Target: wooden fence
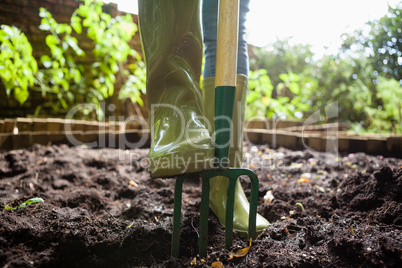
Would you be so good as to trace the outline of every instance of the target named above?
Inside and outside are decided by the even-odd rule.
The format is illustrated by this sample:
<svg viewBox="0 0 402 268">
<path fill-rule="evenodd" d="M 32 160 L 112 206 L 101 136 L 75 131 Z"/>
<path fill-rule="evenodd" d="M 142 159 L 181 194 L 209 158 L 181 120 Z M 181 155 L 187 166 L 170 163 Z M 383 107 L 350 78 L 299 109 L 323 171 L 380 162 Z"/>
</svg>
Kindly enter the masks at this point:
<svg viewBox="0 0 402 268">
<path fill-rule="evenodd" d="M 137 118 L 123 122 L 105 122 L 48 118 L 17 118 L 0 120 L 0 150 L 9 150 L 25 148 L 36 144 L 58 144 L 81 145 L 93 147 L 109 147 L 125 149 L 141 147 L 149 147 L 151 135 L 146 120 L 141 118 Z M 245 123 L 245 139 L 255 145 L 268 144 L 271 148 L 284 147 L 295 150 L 312 150 L 320 152 L 331 152 L 350 153 L 361 152 L 378 155 L 402 157 L 402 136 L 394 135 L 364 134 L 355 134 L 347 132 L 343 124 L 331 124 L 304 126 L 302 121 L 282 121 L 268 120 L 266 121 L 250 121 Z"/>
</svg>

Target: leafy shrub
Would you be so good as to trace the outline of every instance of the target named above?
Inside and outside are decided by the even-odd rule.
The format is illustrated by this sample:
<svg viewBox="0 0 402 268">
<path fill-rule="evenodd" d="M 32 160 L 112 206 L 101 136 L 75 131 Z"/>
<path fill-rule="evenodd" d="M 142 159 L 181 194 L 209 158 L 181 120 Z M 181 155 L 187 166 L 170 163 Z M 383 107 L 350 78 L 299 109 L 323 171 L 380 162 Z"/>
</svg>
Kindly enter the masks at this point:
<svg viewBox="0 0 402 268">
<path fill-rule="evenodd" d="M 42 18 L 41 22 L 40 29 L 46 31 L 50 31 L 50 34 L 46 36 L 46 45 L 50 48 L 51 55 L 42 55 L 41 62 L 43 66 L 39 71 L 37 77 L 37 82 L 44 98 L 48 94 L 49 101 L 43 105 L 50 106 L 55 111 L 62 109 L 68 109 L 76 100 L 76 94 L 80 92 L 79 88 L 85 86 L 82 80 L 82 75 L 83 69 L 81 65 L 77 65 L 74 58 L 75 55 L 82 57 L 85 56 L 84 51 L 78 46 L 78 42 L 76 38 L 72 36 L 72 27 L 66 23 L 59 24 L 46 9 L 41 8 L 39 16 Z M 52 99 L 56 96 L 56 100 Z"/>
<path fill-rule="evenodd" d="M 381 101 L 381 105 L 375 107 L 368 105 L 362 105 L 362 113 L 367 119 L 358 123 L 352 123 L 352 130 L 359 132 L 373 132 L 377 133 L 390 132 L 400 134 L 402 133 L 402 117 L 401 113 L 402 99 L 402 87 L 398 81 L 394 79 L 381 78 L 378 84 L 377 89 L 376 97 Z"/>
<path fill-rule="evenodd" d="M 250 71 L 249 82 L 249 91 L 247 99 L 248 106 L 246 112 L 246 118 L 259 117 L 266 117 L 271 118 L 276 117 L 282 119 L 301 119 L 310 108 L 311 104 L 309 97 L 317 85 L 316 80 L 309 78 L 304 78 L 303 76 L 292 73 L 284 74 L 279 74 L 280 83 L 278 83 L 275 90 L 265 68 L 255 71 Z"/>
<path fill-rule="evenodd" d="M 1 49 L 0 60 L 0 77 L 5 85 L 8 96 L 14 89 L 14 97 L 22 104 L 28 99 L 29 93 L 28 89 L 40 91 L 44 99 L 43 103 L 36 108 L 35 115 L 39 114 L 44 108 L 58 114 L 64 114 L 75 105 L 81 103 L 87 103 L 96 104 L 98 110 L 94 113 L 92 108 L 80 110 L 76 117 L 101 117 L 103 114 L 100 108 L 100 101 L 110 101 L 116 94 L 120 99 L 127 98 L 142 105 L 141 94 L 145 89 L 145 68 L 140 56 L 135 50 L 130 48 L 129 43 L 138 28 L 129 14 L 113 18 L 102 10 L 103 2 L 96 0 L 81 0 L 83 2 L 72 15 L 69 23 L 58 23 L 44 7 L 40 9 L 41 24 L 39 29 L 50 32 L 46 37 L 46 44 L 49 48 L 51 55 L 42 55 L 40 59 L 41 63 L 39 70 L 36 62 L 32 55 L 32 47 L 24 34 L 14 26 L 2 26 L 0 34 Z M 87 55 L 80 47 L 77 36 L 84 36 L 92 42 L 94 49 Z M 89 62 L 86 58 L 90 58 L 93 63 L 89 66 L 82 63 Z M 126 66 L 130 58 L 134 63 Z"/>
<path fill-rule="evenodd" d="M 32 48 L 24 33 L 23 33 L 17 28 L 13 26 L 1 25 L 0 34 L 0 77 L 4 84 L 6 90 L 7 96 L 10 96 L 12 91 L 15 99 L 21 104 L 25 102 L 29 96 L 28 87 L 33 85 L 35 80 L 35 75 L 38 69 L 37 63 L 32 54 Z"/>
<path fill-rule="evenodd" d="M 142 103 L 140 92 L 144 90 L 145 71 L 141 59 L 136 51 L 130 48 L 128 43 L 137 30 L 137 26 L 133 22 L 131 15 L 119 16 L 113 18 L 108 14 L 102 11 L 103 2 L 95 0 L 82 0 L 83 2 L 71 16 L 70 25 L 64 24 L 59 24 L 54 20 L 49 12 L 42 8 L 40 13 L 42 20 L 41 29 L 51 31 L 45 40 L 52 53 L 52 57 L 46 56 L 42 57 L 42 62 L 45 68 L 49 66 L 44 72 L 40 72 L 45 77 L 51 78 L 42 83 L 42 92 L 46 91 L 58 95 L 58 101 L 49 101 L 43 105 L 51 105 L 54 111 L 64 108 L 70 107 L 76 103 L 92 103 L 98 106 L 96 113 L 98 117 L 102 117 L 103 113 L 100 109 L 100 102 L 112 98 L 121 83 L 122 90 L 117 92 L 120 99 L 129 97 L 135 102 Z M 73 32 L 77 35 L 85 34 L 93 42 L 94 48 L 89 56 L 80 49 L 77 39 L 72 36 Z M 94 61 L 90 67 L 76 63 L 75 58 L 86 56 L 93 57 Z M 136 63 L 132 64 L 127 69 L 125 65 L 130 57 L 134 59 Z M 87 116 L 94 111 L 82 109 L 80 116 Z"/>
</svg>

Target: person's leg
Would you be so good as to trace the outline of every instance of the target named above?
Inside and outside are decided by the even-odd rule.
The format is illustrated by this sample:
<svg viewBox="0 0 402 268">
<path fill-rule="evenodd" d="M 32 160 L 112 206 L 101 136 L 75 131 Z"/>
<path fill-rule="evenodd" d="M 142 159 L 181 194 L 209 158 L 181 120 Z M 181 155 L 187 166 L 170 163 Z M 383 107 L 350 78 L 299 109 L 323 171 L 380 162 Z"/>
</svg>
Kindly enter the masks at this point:
<svg viewBox="0 0 402 268">
<path fill-rule="evenodd" d="M 198 171 L 211 168 L 209 161 L 214 157 L 214 147 L 208 131 L 202 119 L 203 113 L 203 106 L 201 93 L 199 87 L 202 57 L 202 41 L 199 11 L 200 1 L 176 0 L 139 0 L 139 22 L 141 39 L 147 71 L 147 104 L 150 112 L 151 144 L 149 155 L 150 164 L 149 169 L 152 177 L 163 177 Z"/>
<path fill-rule="evenodd" d="M 205 50 L 204 51 L 205 58 L 203 75 L 204 79 L 206 78 L 215 76 L 217 33 L 218 0 L 203 0 L 202 7 L 202 14 L 203 34 Z M 238 54 L 237 73 L 242 74 L 248 77 L 249 63 L 246 36 L 246 28 L 245 24 L 247 15 L 249 11 L 249 4 L 250 0 L 240 0 L 239 13 L 239 22 L 238 45 Z"/>
<path fill-rule="evenodd" d="M 248 8 L 249 0 L 240 0 L 239 28 L 237 80 L 235 104 L 233 114 L 233 122 L 232 141 L 229 154 L 230 167 L 240 167 L 242 162 L 243 154 L 243 128 L 245 113 L 246 98 L 248 86 L 248 72 L 249 66 L 248 62 L 247 43 L 245 39 L 245 27 L 246 15 L 249 10 Z M 205 54 L 203 90 L 205 107 L 204 114 L 213 126 L 214 116 L 214 102 L 215 98 L 214 89 L 214 82 L 216 58 L 216 46 L 218 0 L 204 0 L 202 13 L 203 15 L 203 27 Z M 225 225 L 225 219 L 227 196 L 227 191 L 228 179 L 224 177 L 216 177 L 211 179 L 210 207 L 217 217 L 222 225 Z M 245 195 L 239 180 L 238 179 L 236 186 L 234 210 L 234 229 L 242 233 L 247 233 L 248 229 L 249 209 L 249 203 Z M 257 232 L 261 232 L 268 226 L 269 222 L 259 214 L 257 216 Z M 214 133 L 212 129 L 211 135 Z"/>
</svg>

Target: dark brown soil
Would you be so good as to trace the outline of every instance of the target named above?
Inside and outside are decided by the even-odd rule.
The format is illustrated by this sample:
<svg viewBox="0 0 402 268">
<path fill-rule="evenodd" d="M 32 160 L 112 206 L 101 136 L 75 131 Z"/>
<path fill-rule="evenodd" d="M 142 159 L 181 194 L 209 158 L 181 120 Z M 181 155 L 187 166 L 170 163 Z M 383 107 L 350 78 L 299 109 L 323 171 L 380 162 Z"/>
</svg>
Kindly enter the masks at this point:
<svg viewBox="0 0 402 268">
<path fill-rule="evenodd" d="M 197 239 L 200 198 L 200 187 L 196 178 L 184 186 L 181 246 L 181 259 L 170 259 L 170 247 L 173 207 L 173 179 L 151 179 L 145 169 L 147 149 L 130 150 L 73 148 L 53 145 L 49 146 L 35 146 L 29 149 L 0 153 L 0 206 L 17 206 L 31 197 L 42 197 L 45 203 L 30 204 L 24 208 L 1 211 L 0 232 L 0 267 L 188 267 L 198 251 Z M 323 162 L 317 159 L 308 151 L 273 150 L 263 147 L 246 147 L 247 156 L 263 159 L 265 164 L 262 168 L 255 163 L 246 164 L 258 174 L 260 182 L 258 211 L 272 223 L 252 244 L 249 252 L 245 257 L 228 260 L 228 251 L 224 249 L 224 230 L 211 213 L 209 224 L 208 257 L 203 263 L 199 258 L 195 266 L 208 267 L 218 259 L 227 267 L 402 267 L 402 160 L 358 153 Z M 235 234 L 234 249 L 246 247 L 247 243 Z M 271 189 L 275 199 L 270 203 L 264 203 L 264 196 Z M 243 185 L 247 190 L 249 186 L 245 179 Z"/>
</svg>

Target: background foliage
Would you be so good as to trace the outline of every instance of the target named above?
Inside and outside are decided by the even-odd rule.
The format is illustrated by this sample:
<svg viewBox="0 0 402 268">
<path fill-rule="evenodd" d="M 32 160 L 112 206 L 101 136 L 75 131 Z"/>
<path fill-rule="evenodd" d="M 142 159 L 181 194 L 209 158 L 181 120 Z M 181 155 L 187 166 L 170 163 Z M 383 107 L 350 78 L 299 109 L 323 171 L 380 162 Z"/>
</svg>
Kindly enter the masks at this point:
<svg viewBox="0 0 402 268">
<path fill-rule="evenodd" d="M 32 56 L 32 49 L 24 34 L 16 28 L 4 25 L 0 33 L 1 52 L 0 57 L 6 59 L 0 63 L 1 79 L 6 86 L 7 94 L 14 90 L 14 98 L 22 104 L 28 99 L 31 90 L 41 91 L 43 103 L 36 108 L 35 116 L 40 114 L 42 109 L 51 109 L 54 114 L 66 114 L 74 105 L 82 103 L 93 103 L 98 107 L 97 111 L 81 109 L 76 117 L 97 118 L 104 116 L 103 111 L 99 108 L 102 101 L 113 102 L 123 96 L 141 104 L 141 92 L 145 91 L 145 75 L 144 66 L 138 53 L 129 47 L 129 42 L 138 29 L 130 14 L 113 18 L 102 10 L 103 2 L 94 0 L 80 0 L 83 2 L 71 17 L 70 23 L 58 23 L 44 7 L 40 9 L 41 24 L 40 29 L 49 33 L 46 37 L 46 44 L 49 48 L 50 55 L 42 55 L 38 64 Z M 84 35 L 93 43 L 93 49 L 88 55 L 81 49 L 77 39 L 77 35 Z M 90 58 L 93 63 L 89 66 L 82 64 L 84 56 Z M 129 61 L 134 63 L 127 65 Z"/>
<path fill-rule="evenodd" d="M 319 59 L 315 58 L 308 45 L 290 45 L 288 40 L 279 40 L 269 47 L 263 48 L 254 47 L 252 51 L 251 66 L 249 104 L 247 111 L 248 118 L 258 115 L 291 119 L 304 118 L 318 110 L 323 111 L 325 106 L 334 102 L 338 103 L 339 115 L 336 120 L 349 123 L 352 130 L 363 132 L 394 133 L 402 134 L 402 118 L 401 114 L 402 96 L 402 13 L 402 1 L 395 8 L 389 7 L 388 13 L 379 20 L 367 22 L 368 29 L 360 29 L 349 35 L 344 33 L 343 38 L 344 42 L 338 53 L 334 55 L 326 55 Z M 323 123 L 328 120 L 322 112 Z"/>
<path fill-rule="evenodd" d="M 247 113 L 248 119 L 256 116 L 285 118 L 290 119 L 304 119 L 318 110 L 323 112 L 326 105 L 334 102 L 338 103 L 339 115 L 335 120 L 349 123 L 352 129 L 360 132 L 401 133 L 402 69 L 402 2 L 395 7 L 389 7 L 388 13 L 380 19 L 366 23 L 367 27 L 350 34 L 343 34 L 343 44 L 337 53 L 318 58 L 311 50 L 311 45 L 291 44 L 291 39 L 279 40 L 270 46 L 262 48 L 255 47 L 251 48 L 250 67 L 251 65 Z M 82 110 L 77 117 L 98 118 L 103 116 L 100 106 L 101 101 L 112 102 L 128 98 L 142 106 L 141 95 L 145 93 L 145 71 L 144 64 L 136 51 L 127 44 L 137 30 L 130 15 L 113 17 L 102 11 L 102 2 L 94 0 L 81 0 L 82 4 L 72 15 L 69 23 L 58 23 L 46 9 L 41 9 L 39 15 L 42 21 L 40 29 L 48 33 L 46 41 L 50 53 L 41 57 L 38 64 L 32 56 L 32 48 L 24 34 L 14 26 L 2 25 L 0 31 L 0 76 L 8 96 L 23 104 L 34 90 L 39 91 L 43 97 L 43 104 L 37 107 L 36 114 L 40 114 L 43 109 L 50 109 L 56 113 L 64 114 L 75 105 L 81 103 L 95 103 L 98 108 L 97 112 Z M 85 36 L 93 45 L 93 50 L 85 53 L 81 48 L 77 36 Z M 82 64 L 82 58 L 90 58 L 93 63 L 89 66 Z M 322 122 L 330 121 L 322 112 Z"/>
<path fill-rule="evenodd" d="M 15 99 L 21 104 L 25 102 L 29 95 L 28 90 L 28 86 L 33 86 L 36 77 L 34 76 L 38 69 L 36 60 L 32 57 L 32 48 L 24 33 L 23 33 L 17 28 L 13 26 L 1 25 L 0 34 L 0 77 L 4 84 L 7 96 L 10 96 L 12 92 Z"/>
</svg>

